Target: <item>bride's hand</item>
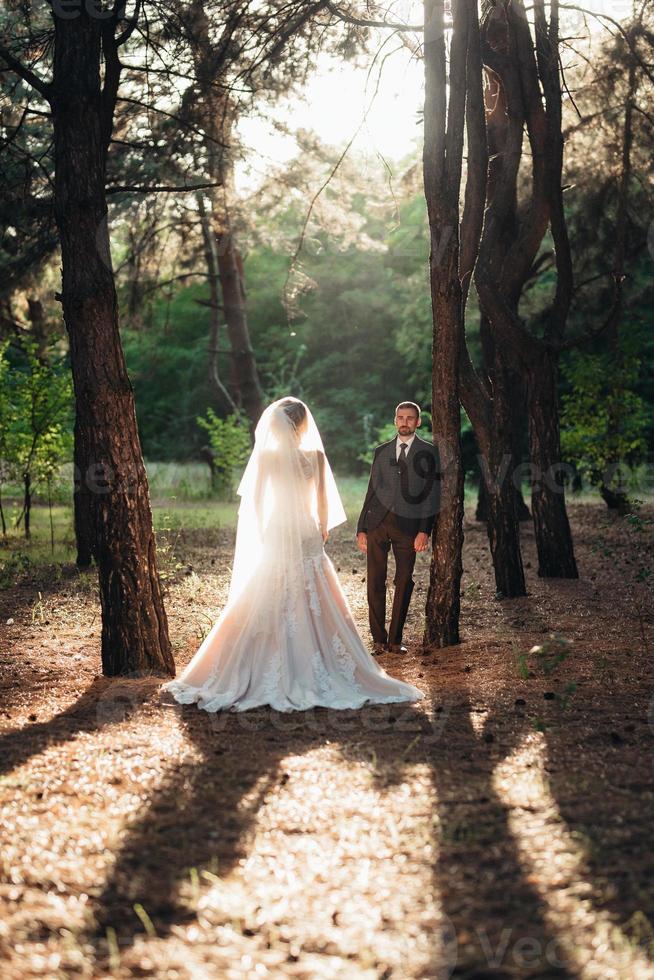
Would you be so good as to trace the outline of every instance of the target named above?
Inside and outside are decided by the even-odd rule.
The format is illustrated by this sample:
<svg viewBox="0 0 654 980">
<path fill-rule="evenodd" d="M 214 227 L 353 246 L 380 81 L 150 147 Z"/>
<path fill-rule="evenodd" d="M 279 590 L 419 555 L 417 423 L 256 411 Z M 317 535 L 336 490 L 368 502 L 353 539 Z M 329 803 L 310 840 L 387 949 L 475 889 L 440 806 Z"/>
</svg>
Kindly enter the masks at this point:
<svg viewBox="0 0 654 980">
<path fill-rule="evenodd" d="M 329 536 L 329 531 L 321 528 L 321 532 L 323 543 L 324 544 L 328 540 Z"/>
</svg>

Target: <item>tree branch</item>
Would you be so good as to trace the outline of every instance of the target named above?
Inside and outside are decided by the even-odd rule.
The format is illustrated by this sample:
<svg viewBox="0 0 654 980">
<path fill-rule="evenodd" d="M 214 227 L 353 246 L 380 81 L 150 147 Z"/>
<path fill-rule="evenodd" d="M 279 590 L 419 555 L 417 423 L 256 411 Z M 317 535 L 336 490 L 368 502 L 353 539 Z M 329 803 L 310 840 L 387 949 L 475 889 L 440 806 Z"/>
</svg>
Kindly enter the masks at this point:
<svg viewBox="0 0 654 980">
<path fill-rule="evenodd" d="M 8 50 L 4 45 L 0 44 L 0 57 L 5 61 L 9 68 L 22 78 L 26 82 L 42 95 L 46 100 L 50 101 L 51 84 L 43 80 L 27 67 Z"/>
<path fill-rule="evenodd" d="M 144 103 L 140 100 L 123 96 L 119 96 L 116 101 L 134 105 L 151 112 L 160 114 L 179 123 L 187 129 L 195 133 L 203 139 L 215 143 L 225 149 L 230 149 L 229 145 L 225 144 L 221 141 L 213 139 L 201 129 L 193 125 L 183 118 L 160 108 L 154 105 Z"/>
<path fill-rule="evenodd" d="M 342 11 L 335 6 L 330 0 L 326 0 L 324 6 L 336 17 L 342 21 L 357 26 L 379 28 L 388 28 L 399 31 L 424 32 L 424 24 L 417 25 L 413 25 L 384 21 L 386 20 L 379 21 L 363 18 L 355 17 Z"/>
<path fill-rule="evenodd" d="M 459 270 L 462 292 L 462 305 L 465 312 L 468 293 L 477 257 L 483 224 L 486 195 L 488 163 L 488 148 L 483 89 L 483 71 L 479 22 L 476 9 L 469 7 L 469 30 L 466 72 L 466 82 L 468 90 L 466 106 L 466 125 L 468 152 L 464 207 L 461 221 Z"/>
<path fill-rule="evenodd" d="M 113 120 L 120 80 L 122 66 L 118 54 L 118 48 L 114 32 L 115 26 L 113 21 L 103 23 L 101 28 L 102 46 L 105 62 L 105 70 L 104 81 L 101 94 L 101 122 L 105 157 L 109 146 L 113 130 Z"/>
<path fill-rule="evenodd" d="M 106 187 L 106 194 L 127 193 L 167 193 L 195 191 L 217 186 L 221 186 L 221 182 L 206 183 L 191 185 L 153 185 L 147 186 L 125 185 L 112 185 Z"/>
<path fill-rule="evenodd" d="M 137 25 L 141 8 L 141 0 L 136 0 L 136 3 L 133 17 L 128 20 L 126 27 L 116 39 L 116 46 L 117 48 L 125 44 L 130 37 Z"/>
</svg>

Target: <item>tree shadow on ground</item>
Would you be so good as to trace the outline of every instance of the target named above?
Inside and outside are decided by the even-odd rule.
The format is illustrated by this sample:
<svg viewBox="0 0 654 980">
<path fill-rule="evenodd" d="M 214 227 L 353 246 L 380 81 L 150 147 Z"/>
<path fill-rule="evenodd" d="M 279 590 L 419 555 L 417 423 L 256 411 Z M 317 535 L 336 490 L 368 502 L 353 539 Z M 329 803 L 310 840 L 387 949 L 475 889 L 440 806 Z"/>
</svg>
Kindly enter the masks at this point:
<svg viewBox="0 0 654 980">
<path fill-rule="evenodd" d="M 0 775 L 5 775 L 25 764 L 31 758 L 45 751 L 52 746 L 69 742 L 79 735 L 96 732 L 117 720 L 128 720 L 148 698 L 148 686 L 161 681 L 144 680 L 128 688 L 129 682 L 124 678 L 109 678 L 97 676 L 78 700 L 64 710 L 45 722 L 35 722 L 0 735 Z"/>
<path fill-rule="evenodd" d="M 106 933 L 114 928 L 121 951 L 128 947 L 138 935 L 147 930 L 135 912 L 135 904 L 142 903 L 158 937 L 166 937 L 174 926 L 196 918 L 179 899 L 180 884 L 188 882 L 190 869 L 217 871 L 222 879 L 246 856 L 261 805 L 268 795 L 289 778 L 282 761 L 289 756 L 302 756 L 328 743 L 338 748 L 347 760 L 368 764 L 380 754 L 380 742 L 392 729 L 394 708 L 406 710 L 406 705 L 367 706 L 359 711 L 323 709 L 285 714 L 264 707 L 243 713 L 205 713 L 194 705 L 174 706 L 193 757 L 172 765 L 165 780 L 150 799 L 147 810 L 128 829 L 125 841 L 101 894 L 93 903 L 94 928 L 88 938 L 95 945 L 99 961 L 107 956 Z M 402 778 L 401 771 L 388 766 L 376 787 L 381 793 Z M 413 712 L 416 730 L 425 723 L 424 714 Z"/>
<path fill-rule="evenodd" d="M 543 918 L 540 898 L 526 875 L 509 821 L 509 808 L 498 794 L 494 778 L 497 765 L 514 751 L 526 732 L 522 725 L 507 717 L 506 705 L 499 703 L 484 716 L 466 693 L 445 704 L 439 735 L 422 749 L 422 757 L 430 767 L 436 794 L 439 820 L 438 855 L 434 868 L 434 884 L 451 924 L 450 953 L 451 975 L 469 978 L 557 977 L 570 975 L 560 943 Z M 473 724 L 476 713 L 480 720 Z"/>
<path fill-rule="evenodd" d="M 555 600 L 557 608 L 580 625 L 571 645 L 560 648 L 532 635 L 532 642 L 545 646 L 545 654 L 553 658 L 563 649 L 563 661 L 538 666 L 536 657 L 527 656 L 522 684 L 530 725 L 544 732 L 544 802 L 549 800 L 560 821 L 551 827 L 553 841 L 569 854 L 567 872 L 573 880 L 581 880 L 590 917 L 598 934 L 607 922 L 614 926 L 616 957 L 621 942 L 626 952 L 640 956 L 641 969 L 654 962 L 654 857 L 651 847 L 651 828 L 654 823 L 654 756 L 651 749 L 654 726 L 654 671 L 649 656 L 627 632 L 617 636 L 610 616 L 597 620 L 597 603 L 592 582 L 573 583 L 550 580 L 539 583 L 539 591 Z M 507 622 L 522 624 L 538 630 L 542 621 L 539 605 L 541 597 L 536 594 L 505 605 Z M 525 655 L 531 643 L 524 643 Z"/>
<path fill-rule="evenodd" d="M 86 938 L 95 946 L 98 967 L 107 963 L 107 929 L 114 929 L 122 952 L 147 930 L 134 911 L 137 903 L 144 904 L 157 937 L 166 937 L 174 926 L 193 920 L 197 914 L 178 899 L 181 882 L 188 881 L 190 869 L 217 869 L 222 878 L 246 857 L 260 806 L 269 792 L 286 779 L 283 758 L 305 754 L 329 740 L 347 762 L 370 765 L 374 785 L 380 793 L 408 778 L 410 767 L 426 764 L 436 789 L 440 831 L 435 837 L 434 890 L 446 915 L 431 937 L 434 957 L 426 976 L 514 976 L 527 961 L 536 966 L 523 976 L 566 976 L 555 939 L 541 918 L 538 897 L 525 877 L 508 824 L 506 806 L 501 803 L 493 786 L 494 764 L 517 744 L 520 732 L 508 734 L 499 748 L 481 740 L 471 725 L 471 704 L 466 697 L 442 704 L 432 720 L 424 710 L 408 705 L 366 707 L 366 722 L 354 712 L 298 712 L 293 730 L 275 720 L 275 713 L 266 708 L 240 715 L 225 713 L 209 716 L 192 705 L 180 708 L 180 719 L 195 757 L 175 765 L 139 820 L 128 828 L 126 840 L 100 896 L 93 903 L 94 928 Z M 538 958 L 521 956 L 519 940 L 540 951 Z M 334 726 L 334 715 L 343 723 Z"/>
<path fill-rule="evenodd" d="M 95 923 L 87 938 L 95 949 L 98 965 L 107 964 L 106 929 L 115 928 L 122 950 L 147 929 L 134 910 L 137 903 L 143 904 L 159 938 L 197 916 L 179 897 L 181 883 L 188 880 L 189 868 L 217 870 L 222 877 L 248 856 L 250 837 L 264 798 L 287 778 L 282 761 L 289 755 L 301 756 L 330 741 L 348 763 L 369 765 L 374 785 L 381 792 L 409 778 L 411 766 L 425 765 L 435 788 L 438 823 L 435 833 L 434 892 L 446 917 L 433 936 L 434 957 L 430 977 L 549 977 L 578 975 L 543 916 L 543 899 L 530 880 L 534 871 L 522 859 L 509 818 L 511 809 L 496 791 L 496 770 L 534 731 L 532 720 L 514 702 L 513 686 L 508 683 L 489 699 L 450 686 L 442 701 L 427 709 L 407 705 L 371 706 L 358 712 L 316 711 L 282 716 L 265 708 L 243 714 L 208 715 L 193 705 L 175 707 L 194 758 L 173 763 L 168 777 L 152 796 L 144 813 L 127 829 L 124 844 L 100 896 L 91 903 Z M 600 746 L 618 726 L 624 700 L 614 704 L 615 717 L 603 715 L 600 728 L 575 714 L 545 732 L 549 788 L 566 830 L 584 843 L 593 908 L 605 909 L 622 925 L 640 911 L 651 912 L 651 858 L 648 846 L 653 797 L 641 795 L 652 783 L 652 761 L 645 751 L 648 704 L 643 696 L 630 708 L 632 717 L 646 729 L 612 741 L 612 752 L 622 755 L 620 768 L 606 767 Z M 0 737 L 0 752 L 5 773 L 47 748 L 131 717 L 151 695 L 159 680 L 96 679 L 76 703 L 47 723 L 32 725 Z"/>
<path fill-rule="evenodd" d="M 584 712 L 576 708 L 577 695 L 565 710 L 554 703 L 547 718 L 546 745 L 547 790 L 563 823 L 566 837 L 587 887 L 586 901 L 592 903 L 592 913 L 599 924 L 602 919 L 612 924 L 615 942 L 622 940 L 625 950 L 631 947 L 640 954 L 641 969 L 654 971 L 654 856 L 651 845 L 651 831 L 654 824 L 654 757 L 652 753 L 651 692 L 618 689 L 593 702 L 594 711 Z"/>
</svg>

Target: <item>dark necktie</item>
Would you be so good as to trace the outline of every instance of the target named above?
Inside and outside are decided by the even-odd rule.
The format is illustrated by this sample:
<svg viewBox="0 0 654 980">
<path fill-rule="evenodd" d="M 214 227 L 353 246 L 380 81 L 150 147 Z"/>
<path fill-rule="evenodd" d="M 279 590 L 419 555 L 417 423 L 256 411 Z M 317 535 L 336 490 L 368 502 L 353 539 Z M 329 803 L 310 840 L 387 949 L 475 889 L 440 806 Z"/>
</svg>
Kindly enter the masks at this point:
<svg viewBox="0 0 654 980">
<path fill-rule="evenodd" d="M 400 449 L 400 455 L 398 459 L 398 466 L 401 470 L 405 470 L 407 466 L 407 458 L 406 460 L 407 452 L 407 444 L 402 441 Z"/>
</svg>

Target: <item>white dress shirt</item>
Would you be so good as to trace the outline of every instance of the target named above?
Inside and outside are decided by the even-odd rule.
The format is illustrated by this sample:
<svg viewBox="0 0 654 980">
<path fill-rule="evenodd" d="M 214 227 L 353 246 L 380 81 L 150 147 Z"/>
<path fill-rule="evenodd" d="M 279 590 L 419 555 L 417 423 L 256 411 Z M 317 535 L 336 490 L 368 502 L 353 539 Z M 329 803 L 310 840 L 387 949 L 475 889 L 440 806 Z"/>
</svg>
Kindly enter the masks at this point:
<svg viewBox="0 0 654 980">
<path fill-rule="evenodd" d="M 407 448 L 407 456 L 415 437 L 415 432 L 410 438 L 406 439 L 401 439 L 399 435 L 396 440 L 396 460 L 399 461 L 401 449 L 402 444 L 406 444 Z"/>
</svg>

